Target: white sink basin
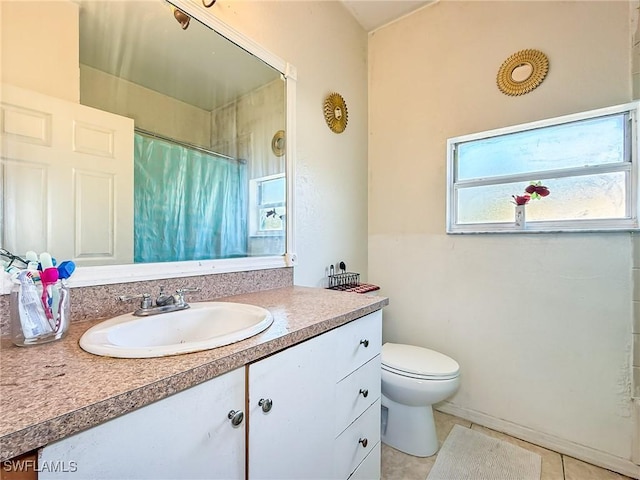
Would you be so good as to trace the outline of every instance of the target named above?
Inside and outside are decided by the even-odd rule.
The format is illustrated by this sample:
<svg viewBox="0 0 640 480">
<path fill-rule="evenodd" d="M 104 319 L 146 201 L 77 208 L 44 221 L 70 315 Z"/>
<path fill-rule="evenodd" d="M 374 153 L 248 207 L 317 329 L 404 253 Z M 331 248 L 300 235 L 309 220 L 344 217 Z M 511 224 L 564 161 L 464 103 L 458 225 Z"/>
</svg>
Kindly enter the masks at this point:
<svg viewBox="0 0 640 480">
<path fill-rule="evenodd" d="M 272 324 L 273 318 L 270 312 L 263 308 L 246 304 L 222 302 L 195 302 L 188 309 L 144 317 L 135 316 L 131 313 L 118 316 L 105 321 L 87 330 L 80 339 L 80 347 L 90 353 L 97 355 L 124 358 L 146 358 L 173 355 L 200 351 L 230 344 L 247 338 L 262 332 Z"/>
</svg>

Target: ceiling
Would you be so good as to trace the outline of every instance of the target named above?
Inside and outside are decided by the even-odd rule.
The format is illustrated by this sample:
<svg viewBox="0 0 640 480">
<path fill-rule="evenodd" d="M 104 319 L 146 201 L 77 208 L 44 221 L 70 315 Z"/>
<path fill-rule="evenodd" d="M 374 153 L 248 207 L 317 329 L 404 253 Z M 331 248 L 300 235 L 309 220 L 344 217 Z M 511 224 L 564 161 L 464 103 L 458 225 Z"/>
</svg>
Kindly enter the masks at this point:
<svg viewBox="0 0 640 480">
<path fill-rule="evenodd" d="M 344 5 L 347 9 L 368 33 L 378 28 L 402 17 L 428 4 L 433 3 L 438 0 L 341 0 Z"/>
</svg>

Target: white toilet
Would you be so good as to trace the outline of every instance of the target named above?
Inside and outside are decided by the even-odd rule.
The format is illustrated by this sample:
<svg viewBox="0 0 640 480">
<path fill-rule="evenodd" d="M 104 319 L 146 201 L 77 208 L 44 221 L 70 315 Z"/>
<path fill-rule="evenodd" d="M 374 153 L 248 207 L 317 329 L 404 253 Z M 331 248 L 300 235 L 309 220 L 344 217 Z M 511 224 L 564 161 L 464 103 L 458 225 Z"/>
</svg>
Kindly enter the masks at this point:
<svg viewBox="0 0 640 480">
<path fill-rule="evenodd" d="M 381 361 L 382 365 L 382 402 L 381 435 L 382 442 L 405 453 L 420 457 L 426 457 L 435 454 L 438 449 L 438 443 L 432 409 L 432 405 L 442 401 L 454 394 L 459 386 L 459 366 L 457 362 L 444 354 L 421 347 L 401 344 L 385 343 L 382 347 Z"/>
</svg>

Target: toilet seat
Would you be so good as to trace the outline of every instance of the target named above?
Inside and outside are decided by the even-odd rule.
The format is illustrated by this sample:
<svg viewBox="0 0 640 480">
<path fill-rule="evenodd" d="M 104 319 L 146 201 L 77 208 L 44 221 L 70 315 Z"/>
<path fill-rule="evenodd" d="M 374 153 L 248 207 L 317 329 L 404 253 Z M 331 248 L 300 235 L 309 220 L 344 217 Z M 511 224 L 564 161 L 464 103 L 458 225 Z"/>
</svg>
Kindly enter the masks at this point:
<svg viewBox="0 0 640 480">
<path fill-rule="evenodd" d="M 382 369 L 395 374 L 417 379 L 432 380 L 444 380 L 456 378 L 459 374 L 459 366 L 457 362 L 449 357 L 436 351 L 421 347 L 409 345 L 389 343 L 385 343 L 382 347 L 381 361 L 382 365 Z"/>
</svg>

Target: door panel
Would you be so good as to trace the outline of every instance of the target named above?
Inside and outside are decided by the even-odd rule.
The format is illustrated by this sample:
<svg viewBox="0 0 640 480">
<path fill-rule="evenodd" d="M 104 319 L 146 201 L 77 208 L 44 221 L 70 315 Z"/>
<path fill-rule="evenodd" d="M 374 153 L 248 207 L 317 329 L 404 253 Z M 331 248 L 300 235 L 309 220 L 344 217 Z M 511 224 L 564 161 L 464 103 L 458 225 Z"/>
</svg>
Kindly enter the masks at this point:
<svg viewBox="0 0 640 480">
<path fill-rule="evenodd" d="M 134 123 L 131 119 L 5 84 L 1 91 L 0 129 L 3 197 L 2 245 L 9 250 L 23 255 L 27 250 L 48 251 L 61 259 L 72 259 L 79 265 L 133 263 L 133 153 Z M 37 225 L 34 232 L 22 226 L 33 223 Z"/>
</svg>

